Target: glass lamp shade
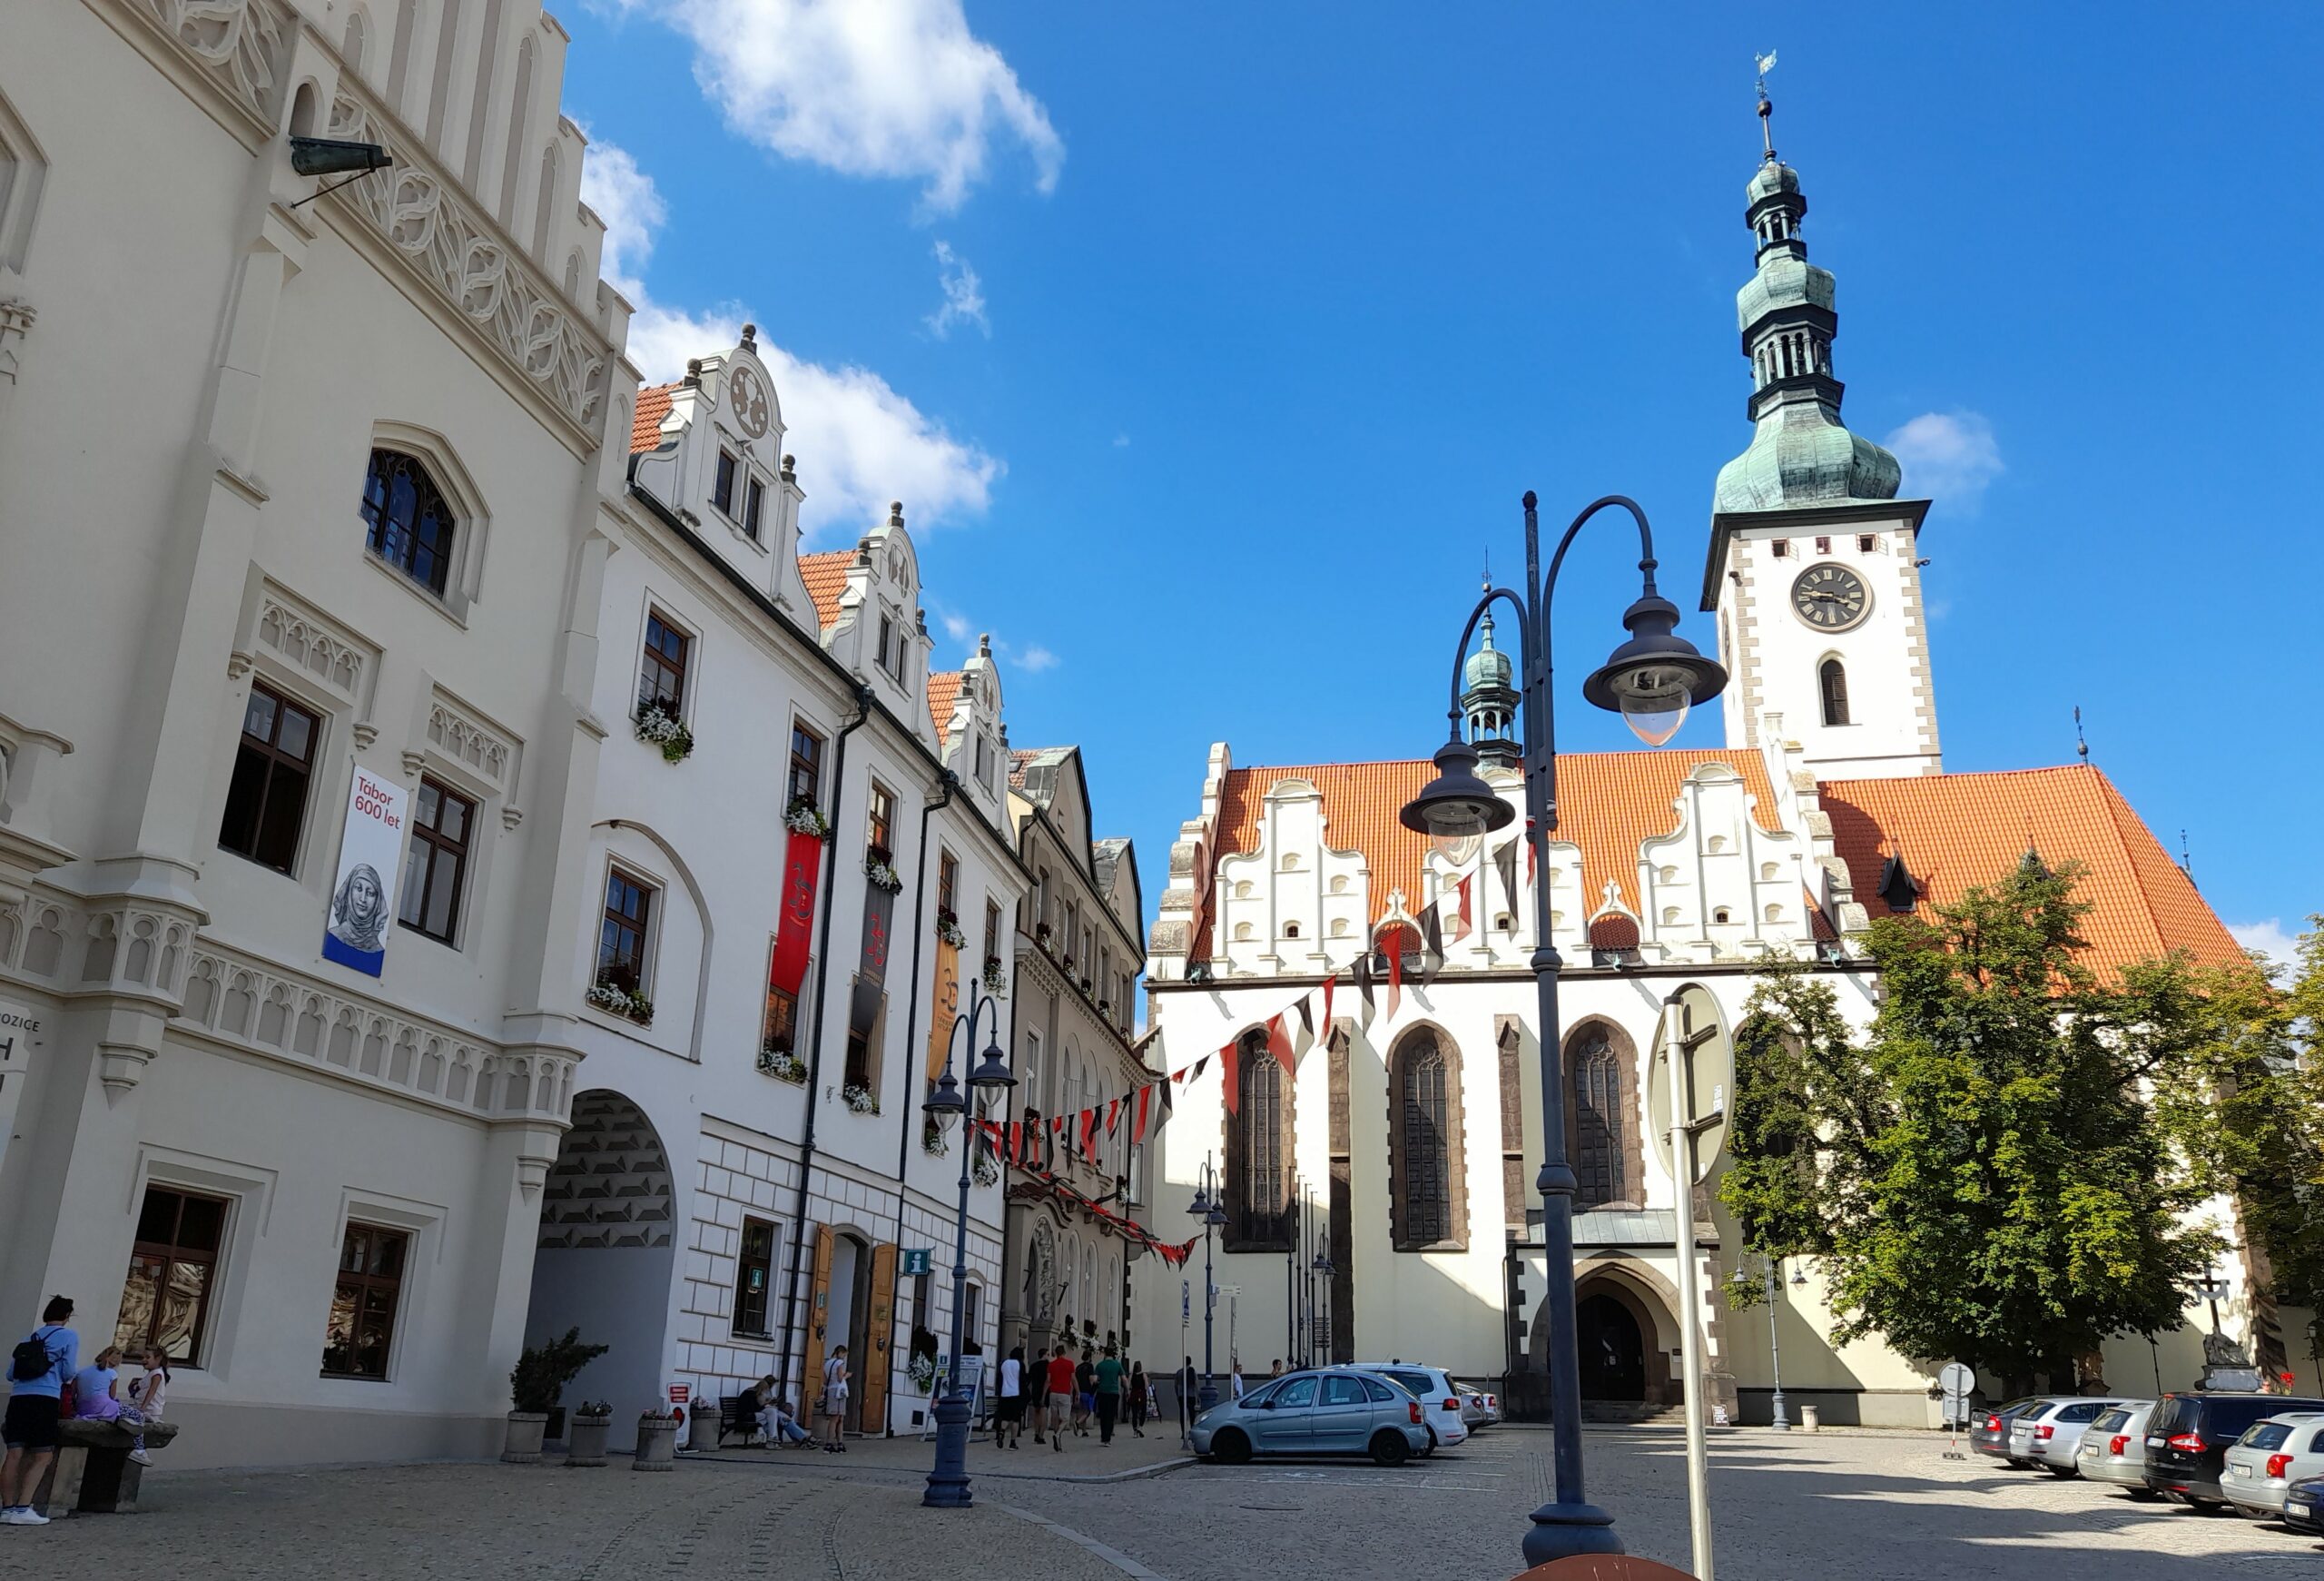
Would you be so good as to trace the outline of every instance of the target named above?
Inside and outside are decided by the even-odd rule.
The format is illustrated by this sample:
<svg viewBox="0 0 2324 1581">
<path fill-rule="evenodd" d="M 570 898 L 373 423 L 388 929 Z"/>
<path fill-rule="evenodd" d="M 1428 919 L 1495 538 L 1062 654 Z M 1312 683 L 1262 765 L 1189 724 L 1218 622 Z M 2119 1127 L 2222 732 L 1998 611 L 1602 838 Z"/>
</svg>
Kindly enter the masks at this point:
<svg viewBox="0 0 2324 1581">
<path fill-rule="evenodd" d="M 1432 844 L 1438 853 L 1455 866 L 1464 866 L 1473 856 L 1482 837 L 1475 833 L 1461 834 L 1440 832 L 1432 835 Z"/>
<path fill-rule="evenodd" d="M 940 1133 L 949 1136 L 952 1128 L 961 1118 L 965 1111 L 965 1103 L 958 1083 L 948 1068 L 923 1105 L 923 1112 L 936 1123 Z"/>
<path fill-rule="evenodd" d="M 1474 843 L 1484 835 L 1506 826 L 1514 818 L 1514 808 L 1476 774 L 1478 755 L 1473 747 L 1456 738 L 1441 746 L 1433 756 L 1438 776 L 1401 809 L 1400 821 L 1404 827 L 1430 837 L 1439 850 L 1459 861 L 1452 849 L 1465 840 L 1472 851 Z"/>
<path fill-rule="evenodd" d="M 1693 705 L 1707 702 L 1722 692 L 1728 679 L 1723 667 L 1674 633 L 1678 609 L 1667 600 L 1649 593 L 1634 602 L 1624 615 L 1624 625 L 1632 634 L 1583 685 L 1584 697 L 1596 707 L 1620 713 L 1634 733 L 1649 746 L 1660 746 L 1674 736 Z"/>
<path fill-rule="evenodd" d="M 1204 1220 L 1208 1227 L 1225 1228 L 1229 1222 L 1228 1216 L 1224 1209 L 1222 1201 L 1213 1200 Z"/>
</svg>

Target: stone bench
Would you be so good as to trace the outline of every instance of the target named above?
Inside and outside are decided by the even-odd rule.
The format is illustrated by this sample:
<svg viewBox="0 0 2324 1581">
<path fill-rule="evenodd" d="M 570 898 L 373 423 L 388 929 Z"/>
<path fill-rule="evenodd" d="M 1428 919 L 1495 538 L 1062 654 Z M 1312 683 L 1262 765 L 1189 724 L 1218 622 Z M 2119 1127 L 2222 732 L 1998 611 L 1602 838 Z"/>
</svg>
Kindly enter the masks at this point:
<svg viewBox="0 0 2324 1581">
<path fill-rule="evenodd" d="M 34 1504 L 53 1520 L 74 1513 L 135 1513 L 144 1467 L 129 1457 L 140 1431 L 149 1452 L 164 1448 L 176 1437 L 180 1425 L 166 1420 L 148 1423 L 134 1430 L 109 1421 L 73 1418 L 60 1423 L 62 1442 Z"/>
</svg>

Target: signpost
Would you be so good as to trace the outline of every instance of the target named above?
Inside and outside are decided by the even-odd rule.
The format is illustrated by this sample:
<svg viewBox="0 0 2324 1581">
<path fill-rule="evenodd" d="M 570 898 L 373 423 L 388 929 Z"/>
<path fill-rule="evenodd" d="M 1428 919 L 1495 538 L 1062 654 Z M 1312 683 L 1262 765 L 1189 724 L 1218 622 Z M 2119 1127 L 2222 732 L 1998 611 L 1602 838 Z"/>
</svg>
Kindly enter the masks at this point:
<svg viewBox="0 0 2324 1581">
<path fill-rule="evenodd" d="M 1957 1361 L 1947 1364 L 1940 1372 L 1939 1380 L 1943 1398 L 1942 1407 L 1948 1429 L 1948 1447 L 1945 1458 L 1957 1460 L 1966 1458 L 1957 1450 L 1957 1430 L 1968 1417 L 1968 1398 L 1974 1387 L 1975 1378 L 1972 1369 Z"/>
<path fill-rule="evenodd" d="M 932 1253 L 931 1249 L 904 1249 L 901 1253 L 902 1262 L 901 1272 L 908 1277 L 929 1275 L 931 1270 Z"/>
<path fill-rule="evenodd" d="M 960 1386 L 970 1403 L 970 1419 L 972 1424 L 978 1418 L 983 1407 L 985 1358 L 979 1356 L 963 1356 L 960 1362 Z M 933 1410 L 925 1414 L 920 1439 L 924 1443 L 934 1437 L 938 1427 Z M 949 1358 L 940 1354 L 936 1359 L 936 1376 L 940 1382 L 948 1376 Z"/>
<path fill-rule="evenodd" d="M 1701 1388 L 1700 1293 L 1699 1287 L 1693 1191 L 1708 1175 L 1722 1148 L 1727 1127 L 1726 1102 L 1733 1082 L 1733 1050 L 1715 999 L 1700 983 L 1687 983 L 1666 997 L 1653 1052 L 1649 1125 L 1674 1182 L 1680 1272 L 1679 1286 L 1689 1497 L 1694 1576 L 1698 1581 L 1714 1581 L 1707 1480 L 1707 1449 Z"/>
</svg>

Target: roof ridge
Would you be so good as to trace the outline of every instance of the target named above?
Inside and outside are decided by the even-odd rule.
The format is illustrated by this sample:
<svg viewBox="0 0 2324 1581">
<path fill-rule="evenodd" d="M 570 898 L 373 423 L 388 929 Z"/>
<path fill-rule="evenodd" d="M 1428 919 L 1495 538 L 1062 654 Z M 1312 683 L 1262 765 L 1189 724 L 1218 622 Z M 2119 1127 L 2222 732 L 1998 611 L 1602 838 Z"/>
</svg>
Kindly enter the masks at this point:
<svg viewBox="0 0 2324 1581">
<path fill-rule="evenodd" d="M 2103 775 L 2095 764 L 2070 763 L 2025 768 L 1954 771 L 1925 776 L 1877 776 L 1819 780 L 1819 785 L 1851 786 L 1890 783 L 1903 777 L 1916 781 L 1964 781 L 1976 779 L 2019 778 L 2084 771 Z"/>
</svg>

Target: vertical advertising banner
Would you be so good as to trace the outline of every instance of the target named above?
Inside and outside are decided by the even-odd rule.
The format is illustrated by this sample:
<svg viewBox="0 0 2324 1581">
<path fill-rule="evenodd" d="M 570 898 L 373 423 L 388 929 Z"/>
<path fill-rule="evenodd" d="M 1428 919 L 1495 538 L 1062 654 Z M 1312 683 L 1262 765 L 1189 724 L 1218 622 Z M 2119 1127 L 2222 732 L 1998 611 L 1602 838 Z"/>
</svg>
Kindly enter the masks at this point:
<svg viewBox="0 0 2324 1581">
<path fill-rule="evenodd" d="M 400 870 L 406 835 L 407 794 L 404 788 L 357 764 L 355 769 L 322 947 L 324 958 L 375 977 L 381 975 L 387 940 L 394 914 L 391 884 Z"/>
<path fill-rule="evenodd" d="M 934 1000 L 927 1055 L 926 1078 L 931 1084 L 940 1078 L 951 1042 L 959 1003 L 959 948 L 940 937 L 937 958 Z M 964 1081 L 968 1072 L 964 1071 L 960 1074 Z"/>
<path fill-rule="evenodd" d="M 770 974 L 772 984 L 795 998 L 800 993 L 808 963 L 823 843 L 819 835 L 793 830 L 788 835 L 776 942 Z"/>
</svg>

